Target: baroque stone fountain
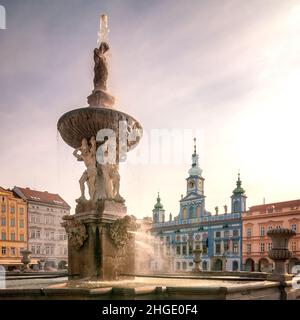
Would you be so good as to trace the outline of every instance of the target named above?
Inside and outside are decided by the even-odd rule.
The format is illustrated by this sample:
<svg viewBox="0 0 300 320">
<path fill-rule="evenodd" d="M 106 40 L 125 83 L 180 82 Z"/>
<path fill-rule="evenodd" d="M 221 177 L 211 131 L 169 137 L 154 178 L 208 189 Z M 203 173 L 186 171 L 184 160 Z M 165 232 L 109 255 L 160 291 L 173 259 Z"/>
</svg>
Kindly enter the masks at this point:
<svg viewBox="0 0 300 320">
<path fill-rule="evenodd" d="M 139 122 L 129 115 L 118 110 L 114 107 L 115 99 L 107 90 L 108 69 L 107 54 L 110 48 L 107 41 L 108 31 L 107 16 L 103 14 L 100 18 L 100 30 L 98 34 L 98 40 L 99 48 L 94 48 L 94 89 L 87 99 L 89 106 L 69 111 L 58 120 L 57 128 L 63 140 L 71 147 L 75 149 L 73 155 L 79 161 L 84 162 L 86 168 L 79 181 L 81 193 L 80 197 L 76 200 L 77 204 L 74 215 L 63 217 L 63 224 L 68 235 L 68 270 L 70 279 L 79 278 L 106 280 L 113 280 L 120 279 L 120 274 L 134 274 L 134 233 L 129 231 L 134 231 L 136 227 L 134 217 L 126 215 L 125 201 L 119 192 L 120 182 L 119 163 L 126 160 L 126 153 L 136 147 L 142 135 L 142 128 Z M 86 195 L 86 185 L 88 193 L 88 199 Z"/>
</svg>

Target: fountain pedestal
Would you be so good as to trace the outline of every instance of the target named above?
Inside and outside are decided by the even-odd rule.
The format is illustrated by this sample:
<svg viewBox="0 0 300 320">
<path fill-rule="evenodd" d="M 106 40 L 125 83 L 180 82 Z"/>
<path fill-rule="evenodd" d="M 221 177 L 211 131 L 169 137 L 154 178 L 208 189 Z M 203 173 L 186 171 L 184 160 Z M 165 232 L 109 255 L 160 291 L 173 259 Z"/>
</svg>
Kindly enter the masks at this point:
<svg viewBox="0 0 300 320">
<path fill-rule="evenodd" d="M 68 270 L 70 279 L 79 278 L 83 278 L 103 280 L 113 280 L 125 278 L 121 274 L 132 274 L 134 269 L 135 260 L 134 237 L 128 231 L 134 224 L 134 219 L 126 215 L 126 208 L 124 204 L 111 201 L 104 201 L 101 207 L 94 211 L 78 213 L 72 216 L 64 216 L 64 225 L 69 235 L 68 248 Z M 117 239 L 114 232 L 119 234 Z"/>
</svg>

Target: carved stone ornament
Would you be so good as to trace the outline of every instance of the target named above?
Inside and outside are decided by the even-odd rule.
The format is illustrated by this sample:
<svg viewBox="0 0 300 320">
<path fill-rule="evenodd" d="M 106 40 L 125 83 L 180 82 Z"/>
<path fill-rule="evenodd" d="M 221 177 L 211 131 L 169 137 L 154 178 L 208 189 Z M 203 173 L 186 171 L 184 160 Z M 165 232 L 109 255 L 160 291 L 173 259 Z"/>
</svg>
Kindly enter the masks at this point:
<svg viewBox="0 0 300 320">
<path fill-rule="evenodd" d="M 119 249 L 123 248 L 133 237 L 133 232 L 137 230 L 136 220 L 134 217 L 130 216 L 125 216 L 124 218 L 118 219 L 113 222 L 110 226 L 109 234 L 115 246 Z"/>
<path fill-rule="evenodd" d="M 82 222 L 71 219 L 73 220 L 68 220 L 61 225 L 64 226 L 70 242 L 70 244 L 78 250 L 83 246 L 84 242 L 87 238 L 88 237 L 85 226 Z"/>
</svg>

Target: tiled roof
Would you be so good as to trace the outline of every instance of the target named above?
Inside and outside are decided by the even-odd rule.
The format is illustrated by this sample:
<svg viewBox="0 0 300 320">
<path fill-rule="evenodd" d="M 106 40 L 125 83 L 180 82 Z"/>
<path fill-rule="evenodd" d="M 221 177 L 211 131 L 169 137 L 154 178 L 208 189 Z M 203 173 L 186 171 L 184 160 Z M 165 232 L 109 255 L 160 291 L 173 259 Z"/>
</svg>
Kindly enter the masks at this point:
<svg viewBox="0 0 300 320">
<path fill-rule="evenodd" d="M 264 211 L 268 208 L 273 207 L 278 209 L 290 207 L 300 207 L 300 200 L 290 200 L 292 201 L 287 201 L 274 203 L 270 203 L 266 204 L 253 206 L 249 208 L 249 211 Z"/>
<path fill-rule="evenodd" d="M 40 191 L 32 190 L 29 188 L 14 187 L 14 191 L 16 192 L 19 190 L 22 194 L 26 200 L 40 202 L 48 204 L 60 206 L 70 208 L 70 206 L 57 194 L 50 193 L 46 191 Z"/>
</svg>

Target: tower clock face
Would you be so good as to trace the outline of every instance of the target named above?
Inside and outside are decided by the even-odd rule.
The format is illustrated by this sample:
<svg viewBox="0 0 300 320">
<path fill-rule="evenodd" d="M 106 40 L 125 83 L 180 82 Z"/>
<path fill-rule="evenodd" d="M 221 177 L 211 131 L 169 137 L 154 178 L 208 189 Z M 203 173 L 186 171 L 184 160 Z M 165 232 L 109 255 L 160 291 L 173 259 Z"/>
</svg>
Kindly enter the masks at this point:
<svg viewBox="0 0 300 320">
<path fill-rule="evenodd" d="M 188 186 L 189 190 L 190 189 L 194 188 L 195 184 L 194 181 L 189 181 Z"/>
<path fill-rule="evenodd" d="M 202 180 L 199 180 L 198 183 L 198 187 L 201 191 L 202 189 Z"/>
</svg>

